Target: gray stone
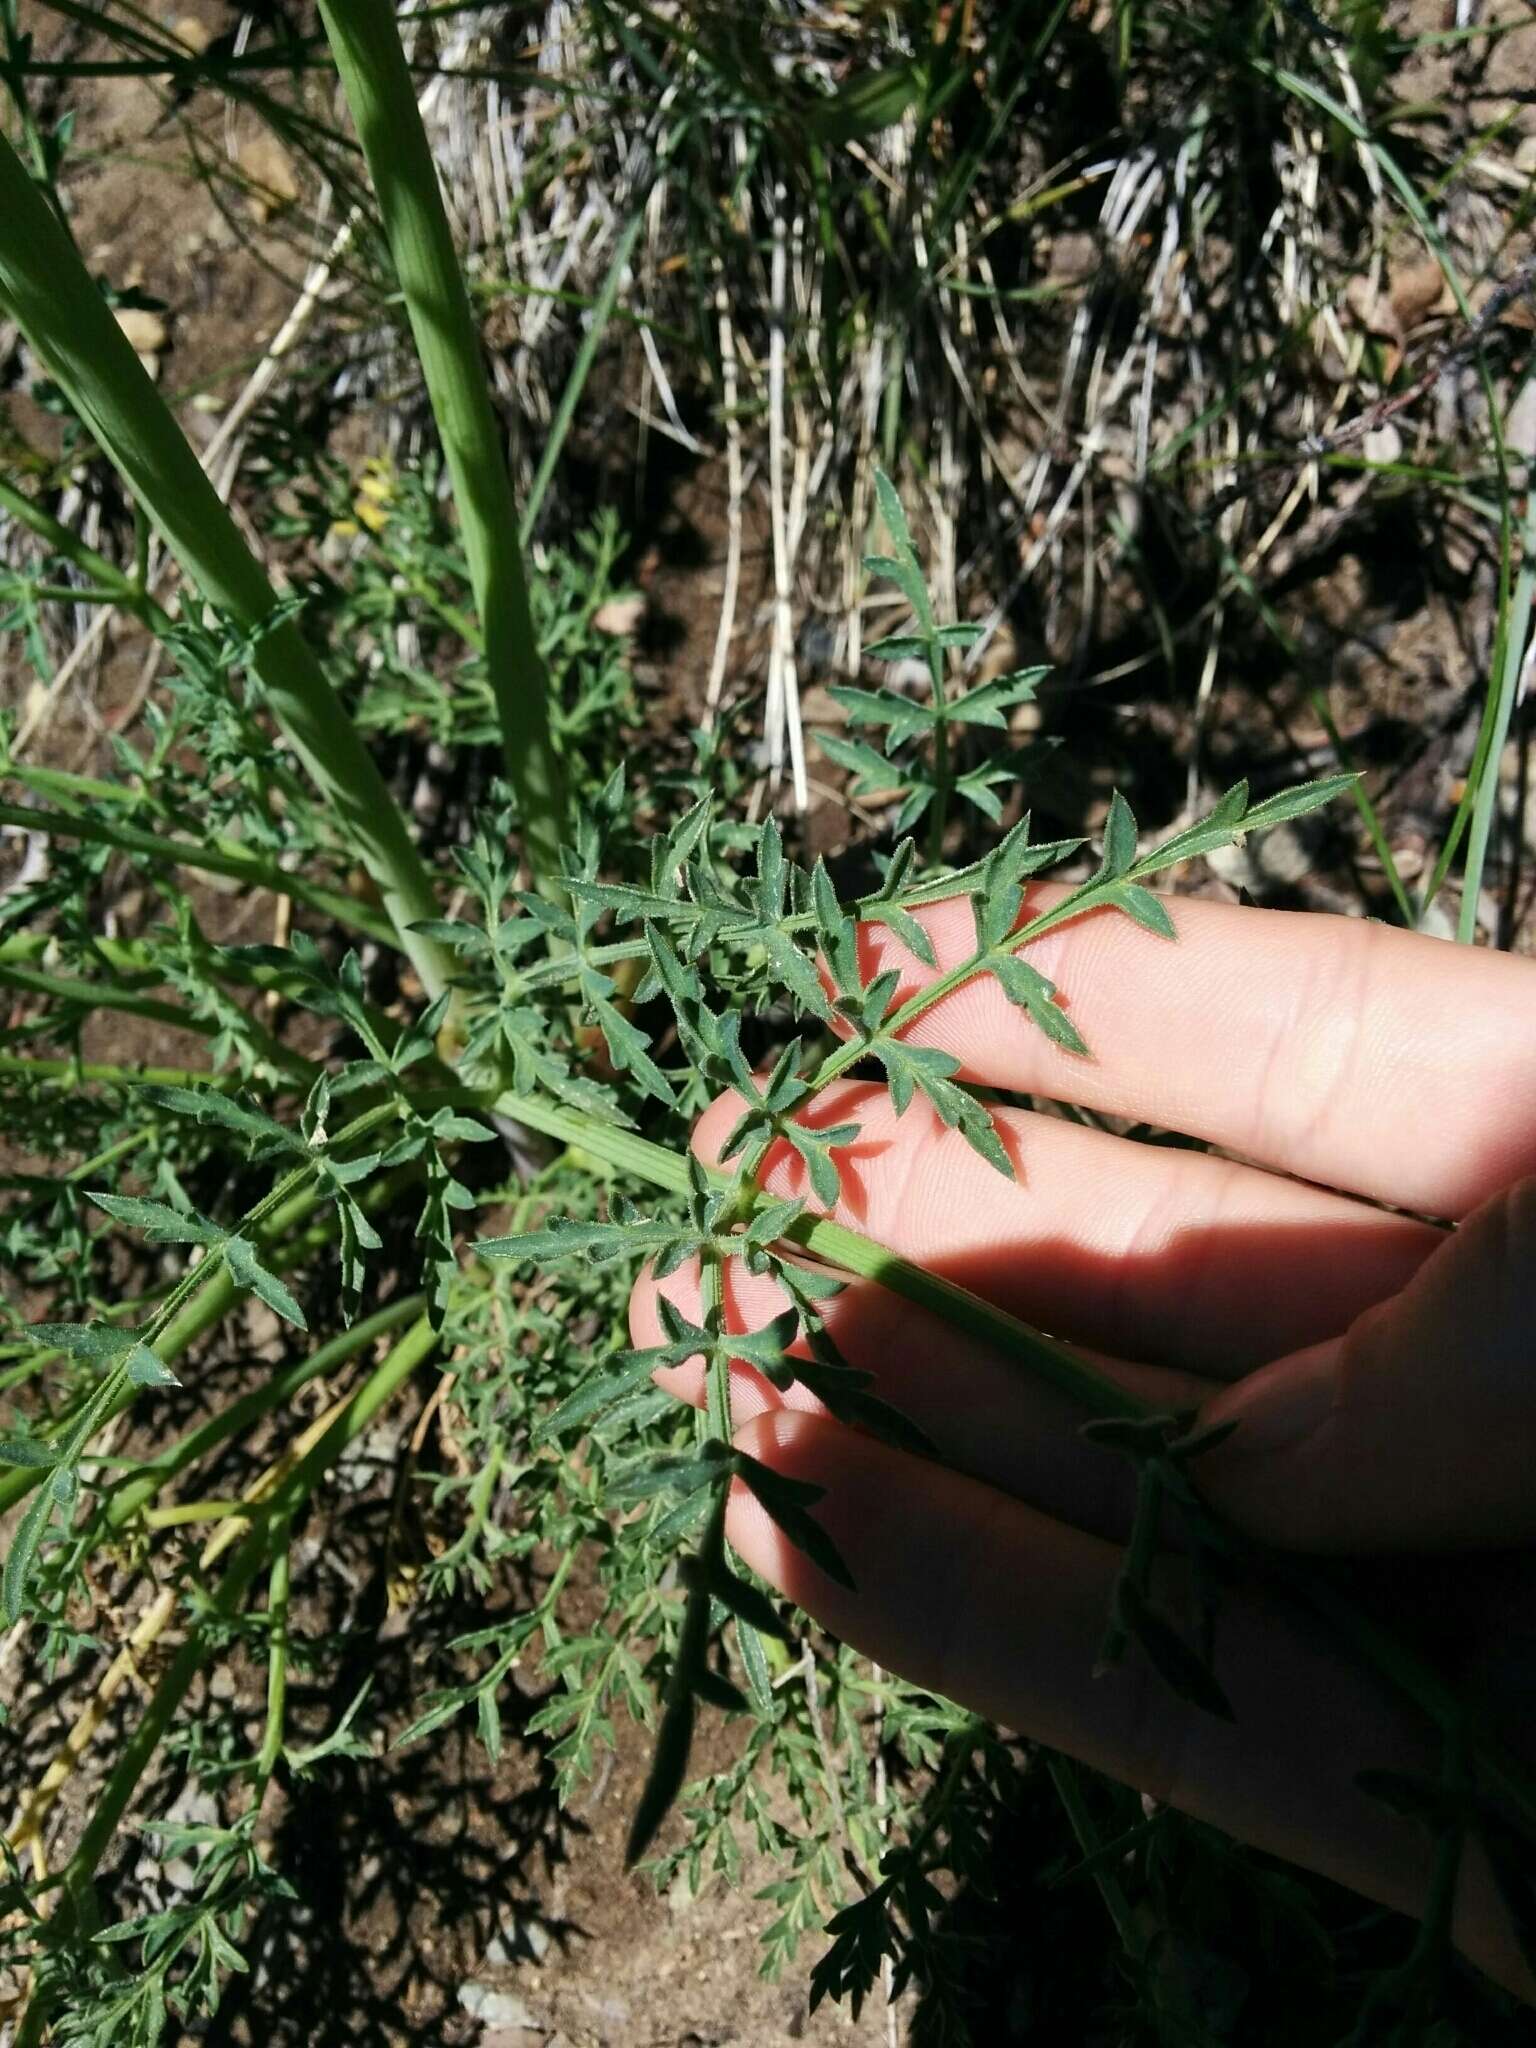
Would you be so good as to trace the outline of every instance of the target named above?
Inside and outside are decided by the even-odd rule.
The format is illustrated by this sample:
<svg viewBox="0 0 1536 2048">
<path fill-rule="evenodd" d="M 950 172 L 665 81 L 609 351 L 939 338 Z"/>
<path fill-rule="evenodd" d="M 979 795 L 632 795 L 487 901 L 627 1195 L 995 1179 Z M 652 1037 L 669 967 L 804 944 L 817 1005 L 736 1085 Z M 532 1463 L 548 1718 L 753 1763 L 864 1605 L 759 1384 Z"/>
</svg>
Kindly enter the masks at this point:
<svg viewBox="0 0 1536 2048">
<path fill-rule="evenodd" d="M 487 2027 L 525 2029 L 542 2037 L 549 2030 L 520 1996 L 512 1992 L 498 1990 L 474 1980 L 468 1980 L 458 1988 L 458 2001 L 462 2008 Z"/>
</svg>

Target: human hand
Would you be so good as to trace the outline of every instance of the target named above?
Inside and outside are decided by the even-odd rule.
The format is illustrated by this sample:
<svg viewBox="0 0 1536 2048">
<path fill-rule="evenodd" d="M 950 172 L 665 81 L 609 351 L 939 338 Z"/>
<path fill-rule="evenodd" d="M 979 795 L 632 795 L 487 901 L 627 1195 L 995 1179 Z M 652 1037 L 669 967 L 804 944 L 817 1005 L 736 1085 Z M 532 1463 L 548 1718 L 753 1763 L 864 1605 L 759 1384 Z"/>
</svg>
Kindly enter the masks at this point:
<svg viewBox="0 0 1536 2048">
<path fill-rule="evenodd" d="M 962 985 L 919 1018 L 911 1037 L 959 1056 L 964 1078 L 1199 1137 L 1241 1159 L 1129 1140 L 1046 1114 L 997 1112 L 1018 1180 L 995 1172 L 919 1098 L 898 1119 L 883 1087 L 848 1081 L 821 1091 L 806 1120 L 861 1125 L 859 1140 L 836 1155 L 843 1183 L 836 1218 L 1064 1339 L 1152 1405 L 1239 1427 L 1190 1469 L 1209 1500 L 1240 1529 L 1277 1547 L 1401 1558 L 1393 1571 L 1471 1707 L 1525 1759 L 1536 1757 L 1536 978 L 1530 963 L 1361 923 L 1176 901 L 1176 945 L 1095 912 L 1036 941 L 1026 956 L 1058 985 L 1093 1057 L 1066 1054 L 1011 1008 L 989 977 Z M 738 1484 L 727 1527 L 734 1549 L 782 1593 L 876 1661 L 1169 1803 L 1408 1913 L 1422 1909 L 1431 1855 L 1427 1835 L 1355 1785 L 1366 1767 L 1433 1777 L 1440 1762 L 1426 1721 L 1303 1617 L 1256 1592 L 1222 1597 L 1214 1669 L 1236 1713 L 1230 1725 L 1176 1698 L 1139 1658 L 1092 1675 L 1135 1494 L 1128 1464 L 1083 1440 L 1072 1404 L 979 1344 L 879 1286 L 855 1282 L 827 1306 L 839 1350 L 933 1440 L 939 1461 L 917 1458 L 837 1424 L 801 1386 L 782 1394 L 746 1365 L 732 1368 L 737 1443 L 769 1466 L 827 1489 L 817 1511 L 853 1574 L 852 1592 L 819 1572 Z M 1535 1991 L 1485 1867 L 1464 1860 L 1454 1930 L 1469 1957 L 1529 1998 Z M 734 1263 L 725 1278 L 728 1327 L 756 1329 L 786 1305 L 777 1284 Z M 974 946 L 970 906 L 954 901 L 921 913 L 942 972 Z M 934 976 L 883 929 L 864 931 L 865 972 L 901 966 L 901 999 Z M 817 1206 L 797 1155 L 775 1146 L 763 1185 Z M 700 1119 L 695 1147 L 712 1159 L 740 1111 L 727 1095 Z M 649 1274 L 630 1302 L 636 1344 L 663 1341 Z M 696 1319 L 698 1273 L 684 1267 L 660 1290 Z M 701 1371 L 688 1365 L 658 1376 L 684 1399 L 702 1400 Z M 1158 1600 L 1179 1607 L 1179 1559 L 1158 1564 Z"/>
</svg>

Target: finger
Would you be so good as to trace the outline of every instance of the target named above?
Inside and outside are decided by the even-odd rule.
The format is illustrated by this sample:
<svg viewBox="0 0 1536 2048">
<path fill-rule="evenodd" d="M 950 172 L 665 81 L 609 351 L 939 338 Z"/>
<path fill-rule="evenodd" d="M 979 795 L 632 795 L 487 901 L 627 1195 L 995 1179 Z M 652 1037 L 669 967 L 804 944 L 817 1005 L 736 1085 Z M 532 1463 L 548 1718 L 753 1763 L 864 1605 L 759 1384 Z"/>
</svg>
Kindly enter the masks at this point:
<svg viewBox="0 0 1536 2048">
<path fill-rule="evenodd" d="M 1080 1435 L 1082 1408 L 994 1350 L 877 1285 L 854 1282 L 823 1306 L 828 1331 L 847 1363 L 873 1375 L 869 1390 L 919 1427 L 944 1463 L 1030 1501 L 1051 1514 L 1110 1537 L 1126 1533 L 1134 1503 L 1134 1476 L 1125 1460 L 1087 1442 Z M 690 1261 L 659 1283 L 647 1267 L 632 1292 L 629 1311 L 632 1340 L 640 1348 L 665 1341 L 657 1303 L 663 1295 L 695 1323 L 702 1312 L 698 1265 Z M 1210 1383 L 1193 1375 L 1097 1358 L 1093 1363 L 1151 1408 L 1180 1410 L 1198 1406 L 1210 1392 Z M 754 1367 L 738 1360 L 731 1367 L 731 1415 L 736 1426 L 779 1409 L 824 1416 L 824 1405 L 798 1381 L 780 1390 Z M 787 1292 L 771 1275 L 753 1275 L 737 1261 L 724 1274 L 723 1308 L 728 1331 L 761 1329 L 790 1304 Z M 706 1371 L 701 1358 L 655 1373 L 657 1383 L 697 1408 L 706 1405 Z M 803 1340 L 791 1347 L 792 1356 L 809 1356 Z"/>
<path fill-rule="evenodd" d="M 1280 1360 L 1210 1400 L 1202 1419 L 1238 1424 L 1232 1437 L 1201 1460 L 1197 1477 L 1214 1502 L 1253 1534 L 1286 1547 L 1346 1551 L 1516 1545 L 1536 1541 L 1536 1374 L 1536 1180 L 1526 1180 L 1482 1208 L 1435 1252 L 1399 1296 L 1361 1316 L 1343 1338 Z"/>
<path fill-rule="evenodd" d="M 1401 1287 L 1441 1238 L 1431 1227 L 1242 1164 L 1179 1148 L 1142 1145 L 1035 1112 L 1000 1109 L 994 1118 L 1015 1170 L 1010 1182 L 918 1097 L 899 1118 L 886 1091 L 863 1083 L 834 1083 L 819 1095 L 803 1121 L 824 1128 L 851 1121 L 861 1126 L 857 1142 L 834 1153 L 842 1188 L 835 1218 L 1065 1340 L 1117 1355 L 1224 1377 L 1343 1330 L 1360 1311 Z M 820 1210 L 802 1160 L 782 1141 L 767 1156 L 766 1184 L 775 1195 L 801 1197 Z M 694 1148 L 712 1162 L 742 1111 L 735 1094 L 717 1099 L 695 1127 Z"/>
<path fill-rule="evenodd" d="M 1215 1669 L 1237 1717 L 1231 1724 L 1179 1702 L 1136 1657 L 1098 1678 L 1093 1671 L 1120 1554 L 1115 1547 L 1062 1525 L 1001 1493 L 812 1417 L 782 1414 L 760 1418 L 740 1433 L 739 1446 L 781 1472 L 827 1489 L 815 1511 L 850 1569 L 856 1591 L 834 1584 L 792 1546 L 739 1483 L 727 1518 L 729 1540 L 747 1564 L 837 1635 L 880 1664 L 1242 1838 L 1327 1875 L 1401 1911 L 1416 1912 L 1424 1900 L 1430 1854 L 1422 1831 L 1361 1794 L 1354 1774 L 1383 1766 L 1420 1776 L 1438 1767 L 1433 1743 L 1419 1721 L 1296 1620 L 1246 1596 L 1230 1595 L 1219 1620 Z M 1460 1901 L 1460 1937 L 1485 1966 L 1518 1983 L 1520 1967 L 1478 1867 L 1468 1866 Z M 1318 1740 L 1318 1706 L 1327 1706 L 1327 1741 Z M 1159 1601 L 1177 1603 L 1177 1587 L 1158 1584 Z"/>
<path fill-rule="evenodd" d="M 1179 937 L 1170 943 L 1109 910 L 1090 913 L 1030 943 L 1023 956 L 1058 986 L 1062 1003 L 1092 1052 L 1088 1059 L 1053 1044 L 987 975 L 962 984 L 915 1021 L 909 1036 L 955 1054 L 971 1080 L 1068 1101 L 1197 1136 L 1283 1171 L 1430 1215 L 1461 1216 L 1507 1183 L 1536 1170 L 1536 964 L 1496 952 L 1461 948 L 1369 922 L 1180 899 L 1169 906 Z M 971 906 L 958 898 L 919 913 L 942 971 L 965 961 L 975 949 Z M 903 997 L 934 978 L 885 927 L 861 932 L 864 973 L 900 966 Z M 1041 888 L 1028 894 L 1029 916 L 1059 899 L 1061 890 Z"/>
</svg>

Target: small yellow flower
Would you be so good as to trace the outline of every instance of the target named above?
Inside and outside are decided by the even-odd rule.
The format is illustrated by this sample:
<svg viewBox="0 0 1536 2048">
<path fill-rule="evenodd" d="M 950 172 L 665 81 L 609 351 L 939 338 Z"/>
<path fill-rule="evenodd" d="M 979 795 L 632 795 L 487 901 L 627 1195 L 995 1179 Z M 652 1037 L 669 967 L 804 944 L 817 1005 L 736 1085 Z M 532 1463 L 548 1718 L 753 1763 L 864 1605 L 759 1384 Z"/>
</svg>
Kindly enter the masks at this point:
<svg viewBox="0 0 1536 2048">
<path fill-rule="evenodd" d="M 392 466 L 386 458 L 371 458 L 365 465 L 353 502 L 353 512 L 356 519 L 371 532 L 380 533 L 389 522 L 391 504 L 397 492 Z"/>
</svg>

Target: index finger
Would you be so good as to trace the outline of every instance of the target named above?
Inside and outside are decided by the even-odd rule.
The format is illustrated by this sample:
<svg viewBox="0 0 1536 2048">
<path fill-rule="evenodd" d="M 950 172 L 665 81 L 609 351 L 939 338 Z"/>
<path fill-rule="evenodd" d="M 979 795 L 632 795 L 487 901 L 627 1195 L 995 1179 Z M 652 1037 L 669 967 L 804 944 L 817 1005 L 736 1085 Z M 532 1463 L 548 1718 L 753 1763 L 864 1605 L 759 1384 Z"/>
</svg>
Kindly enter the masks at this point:
<svg viewBox="0 0 1536 2048">
<path fill-rule="evenodd" d="M 1111 910 L 1093 910 L 1026 945 L 1022 956 L 1058 986 L 1058 999 L 1090 1048 L 1087 1058 L 1057 1045 L 983 973 L 942 996 L 902 1035 L 955 1054 L 970 1081 L 1058 1099 L 1196 1136 L 1279 1170 L 1429 1215 L 1456 1217 L 1536 1167 L 1536 963 L 1335 915 L 1258 910 L 1195 899 L 1165 899 L 1178 934 L 1170 942 Z M 926 967 L 884 926 L 861 928 L 861 959 L 867 978 L 891 966 L 903 971 L 898 1002 L 972 956 L 976 940 L 969 901 L 955 898 L 917 913 L 932 942 L 938 969 Z M 1060 900 L 1063 890 L 1041 885 L 1026 898 L 1026 921 Z"/>
</svg>

